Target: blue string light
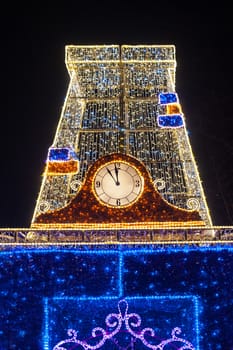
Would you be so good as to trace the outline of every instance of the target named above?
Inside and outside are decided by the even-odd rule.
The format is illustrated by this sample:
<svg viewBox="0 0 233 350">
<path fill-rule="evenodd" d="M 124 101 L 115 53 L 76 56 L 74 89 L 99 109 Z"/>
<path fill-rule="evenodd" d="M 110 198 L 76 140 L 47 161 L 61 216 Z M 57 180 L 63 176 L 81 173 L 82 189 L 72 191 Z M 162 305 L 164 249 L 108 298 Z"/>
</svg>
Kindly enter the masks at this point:
<svg viewBox="0 0 233 350">
<path fill-rule="evenodd" d="M 233 305 L 231 286 L 233 285 L 233 247 L 227 244 L 215 246 L 191 245 L 183 246 L 175 245 L 138 247 L 128 246 L 114 246 L 113 248 L 80 246 L 75 248 L 56 247 L 40 248 L 18 248 L 1 251 L 0 258 L 1 297 L 0 342 L 2 348 L 11 349 L 32 348 L 36 350 L 50 350 L 60 339 L 65 339 L 67 330 L 71 325 L 78 330 L 83 328 L 86 303 L 89 302 L 89 311 L 91 315 L 96 310 L 96 316 L 86 326 L 88 331 L 101 323 L 108 312 L 113 312 L 119 300 L 124 298 L 128 301 L 131 312 L 139 313 L 147 326 L 151 326 L 162 339 L 169 337 L 169 333 L 174 326 L 179 326 L 182 330 L 182 335 L 199 349 L 229 349 L 233 346 L 231 335 L 233 328 L 230 315 Z M 81 314 L 77 317 L 77 304 L 80 309 Z M 39 343 L 41 338 L 44 346 Z M 92 324 L 95 320 L 99 324 Z"/>
<path fill-rule="evenodd" d="M 160 127 L 169 128 L 173 128 L 182 127 L 184 124 L 182 115 L 178 114 L 174 115 L 159 115 L 158 118 L 158 124 Z"/>
<path fill-rule="evenodd" d="M 160 93 L 159 96 L 159 104 L 163 105 L 164 104 L 176 103 L 178 102 L 178 98 L 176 93 Z"/>
</svg>

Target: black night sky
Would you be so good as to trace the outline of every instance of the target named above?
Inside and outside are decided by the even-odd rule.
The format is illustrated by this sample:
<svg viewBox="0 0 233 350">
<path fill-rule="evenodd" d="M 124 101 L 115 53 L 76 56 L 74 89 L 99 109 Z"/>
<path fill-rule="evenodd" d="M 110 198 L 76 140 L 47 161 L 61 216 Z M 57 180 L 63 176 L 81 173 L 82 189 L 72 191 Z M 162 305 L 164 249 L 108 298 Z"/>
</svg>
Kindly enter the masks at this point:
<svg viewBox="0 0 233 350">
<path fill-rule="evenodd" d="M 17 9 L 12 2 L 1 13 L 1 134 L 0 142 L 1 158 L 0 227 L 29 227 L 40 187 L 41 179 L 48 148 L 52 143 L 68 86 L 69 78 L 65 65 L 65 45 L 118 44 L 174 44 L 176 48 L 177 69 L 176 74 L 176 89 L 185 115 L 191 143 L 204 188 L 214 225 L 233 225 L 233 114 L 232 110 L 233 100 L 233 90 L 232 86 L 233 76 L 232 64 L 233 48 L 233 25 L 230 6 L 218 3 L 204 7 L 195 2 L 187 4 L 187 8 L 174 2 L 172 6 L 167 2 L 124 3 L 116 2 L 87 2 L 82 5 L 78 2 L 54 2 L 54 6 L 31 2 L 28 6 L 21 4 Z"/>
</svg>

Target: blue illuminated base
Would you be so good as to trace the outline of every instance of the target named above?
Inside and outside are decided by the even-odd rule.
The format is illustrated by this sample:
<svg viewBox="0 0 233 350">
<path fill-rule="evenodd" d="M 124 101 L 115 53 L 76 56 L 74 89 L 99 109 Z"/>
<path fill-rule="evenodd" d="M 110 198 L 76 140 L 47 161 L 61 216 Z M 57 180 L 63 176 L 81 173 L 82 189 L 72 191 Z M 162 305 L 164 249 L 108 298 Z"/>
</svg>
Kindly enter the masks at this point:
<svg viewBox="0 0 233 350">
<path fill-rule="evenodd" d="M 145 349 L 164 350 L 185 349 L 208 350 L 233 350 L 233 314 L 232 310 L 233 302 L 232 294 L 233 278 L 233 247 L 226 244 L 220 246 L 216 244 L 212 246 L 178 246 L 174 245 L 143 247 L 122 246 L 62 247 L 33 248 L 25 247 L 6 248 L 0 252 L 1 299 L 0 303 L 0 350 L 53 350 L 68 349 L 76 350 L 85 349 L 124 350 Z"/>
</svg>

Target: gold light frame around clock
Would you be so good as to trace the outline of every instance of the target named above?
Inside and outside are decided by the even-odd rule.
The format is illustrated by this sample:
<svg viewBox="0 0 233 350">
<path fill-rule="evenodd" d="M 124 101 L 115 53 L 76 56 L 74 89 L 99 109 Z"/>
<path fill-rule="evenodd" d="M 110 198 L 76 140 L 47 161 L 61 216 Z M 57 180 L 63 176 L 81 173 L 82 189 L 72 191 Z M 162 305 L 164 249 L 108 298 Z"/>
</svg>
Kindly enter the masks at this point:
<svg viewBox="0 0 233 350">
<path fill-rule="evenodd" d="M 102 229 L 114 225 L 120 228 L 135 226 L 139 225 L 143 227 L 148 227 L 169 225 L 178 226 L 186 226 L 190 227 L 197 226 L 204 226 L 205 224 L 201 218 L 199 212 L 195 210 L 190 210 L 182 209 L 170 204 L 164 200 L 155 187 L 149 173 L 142 162 L 135 158 L 129 155 L 119 153 L 109 154 L 99 159 L 89 168 L 84 182 L 81 188 L 75 197 L 64 207 L 60 209 L 40 214 L 36 219 L 32 226 L 33 227 L 78 228 L 92 227 L 96 229 Z M 94 194 L 93 187 L 93 183 L 94 177 L 98 169 L 108 162 L 125 162 L 136 168 L 144 179 L 144 187 L 140 197 L 131 206 L 116 208 L 101 204 Z"/>
</svg>

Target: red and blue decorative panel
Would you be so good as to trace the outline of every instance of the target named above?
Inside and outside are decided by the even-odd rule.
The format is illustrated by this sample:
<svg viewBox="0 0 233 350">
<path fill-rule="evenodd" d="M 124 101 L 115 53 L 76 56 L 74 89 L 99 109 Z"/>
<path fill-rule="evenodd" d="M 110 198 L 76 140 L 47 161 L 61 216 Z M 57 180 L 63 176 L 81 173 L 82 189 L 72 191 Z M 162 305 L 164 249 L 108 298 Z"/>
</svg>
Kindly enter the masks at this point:
<svg viewBox="0 0 233 350">
<path fill-rule="evenodd" d="M 157 122 L 159 127 L 164 128 L 179 128 L 184 126 L 184 122 L 183 115 L 177 94 L 175 93 L 166 92 L 164 93 L 160 93 L 158 97 L 158 101 L 159 111 L 157 118 Z"/>
<path fill-rule="evenodd" d="M 48 154 L 48 156 L 46 164 L 46 173 L 49 175 L 55 175 L 72 174 L 77 173 L 79 169 L 79 162 L 75 153 L 72 149 L 64 147 L 65 148 L 50 148 Z"/>
</svg>

